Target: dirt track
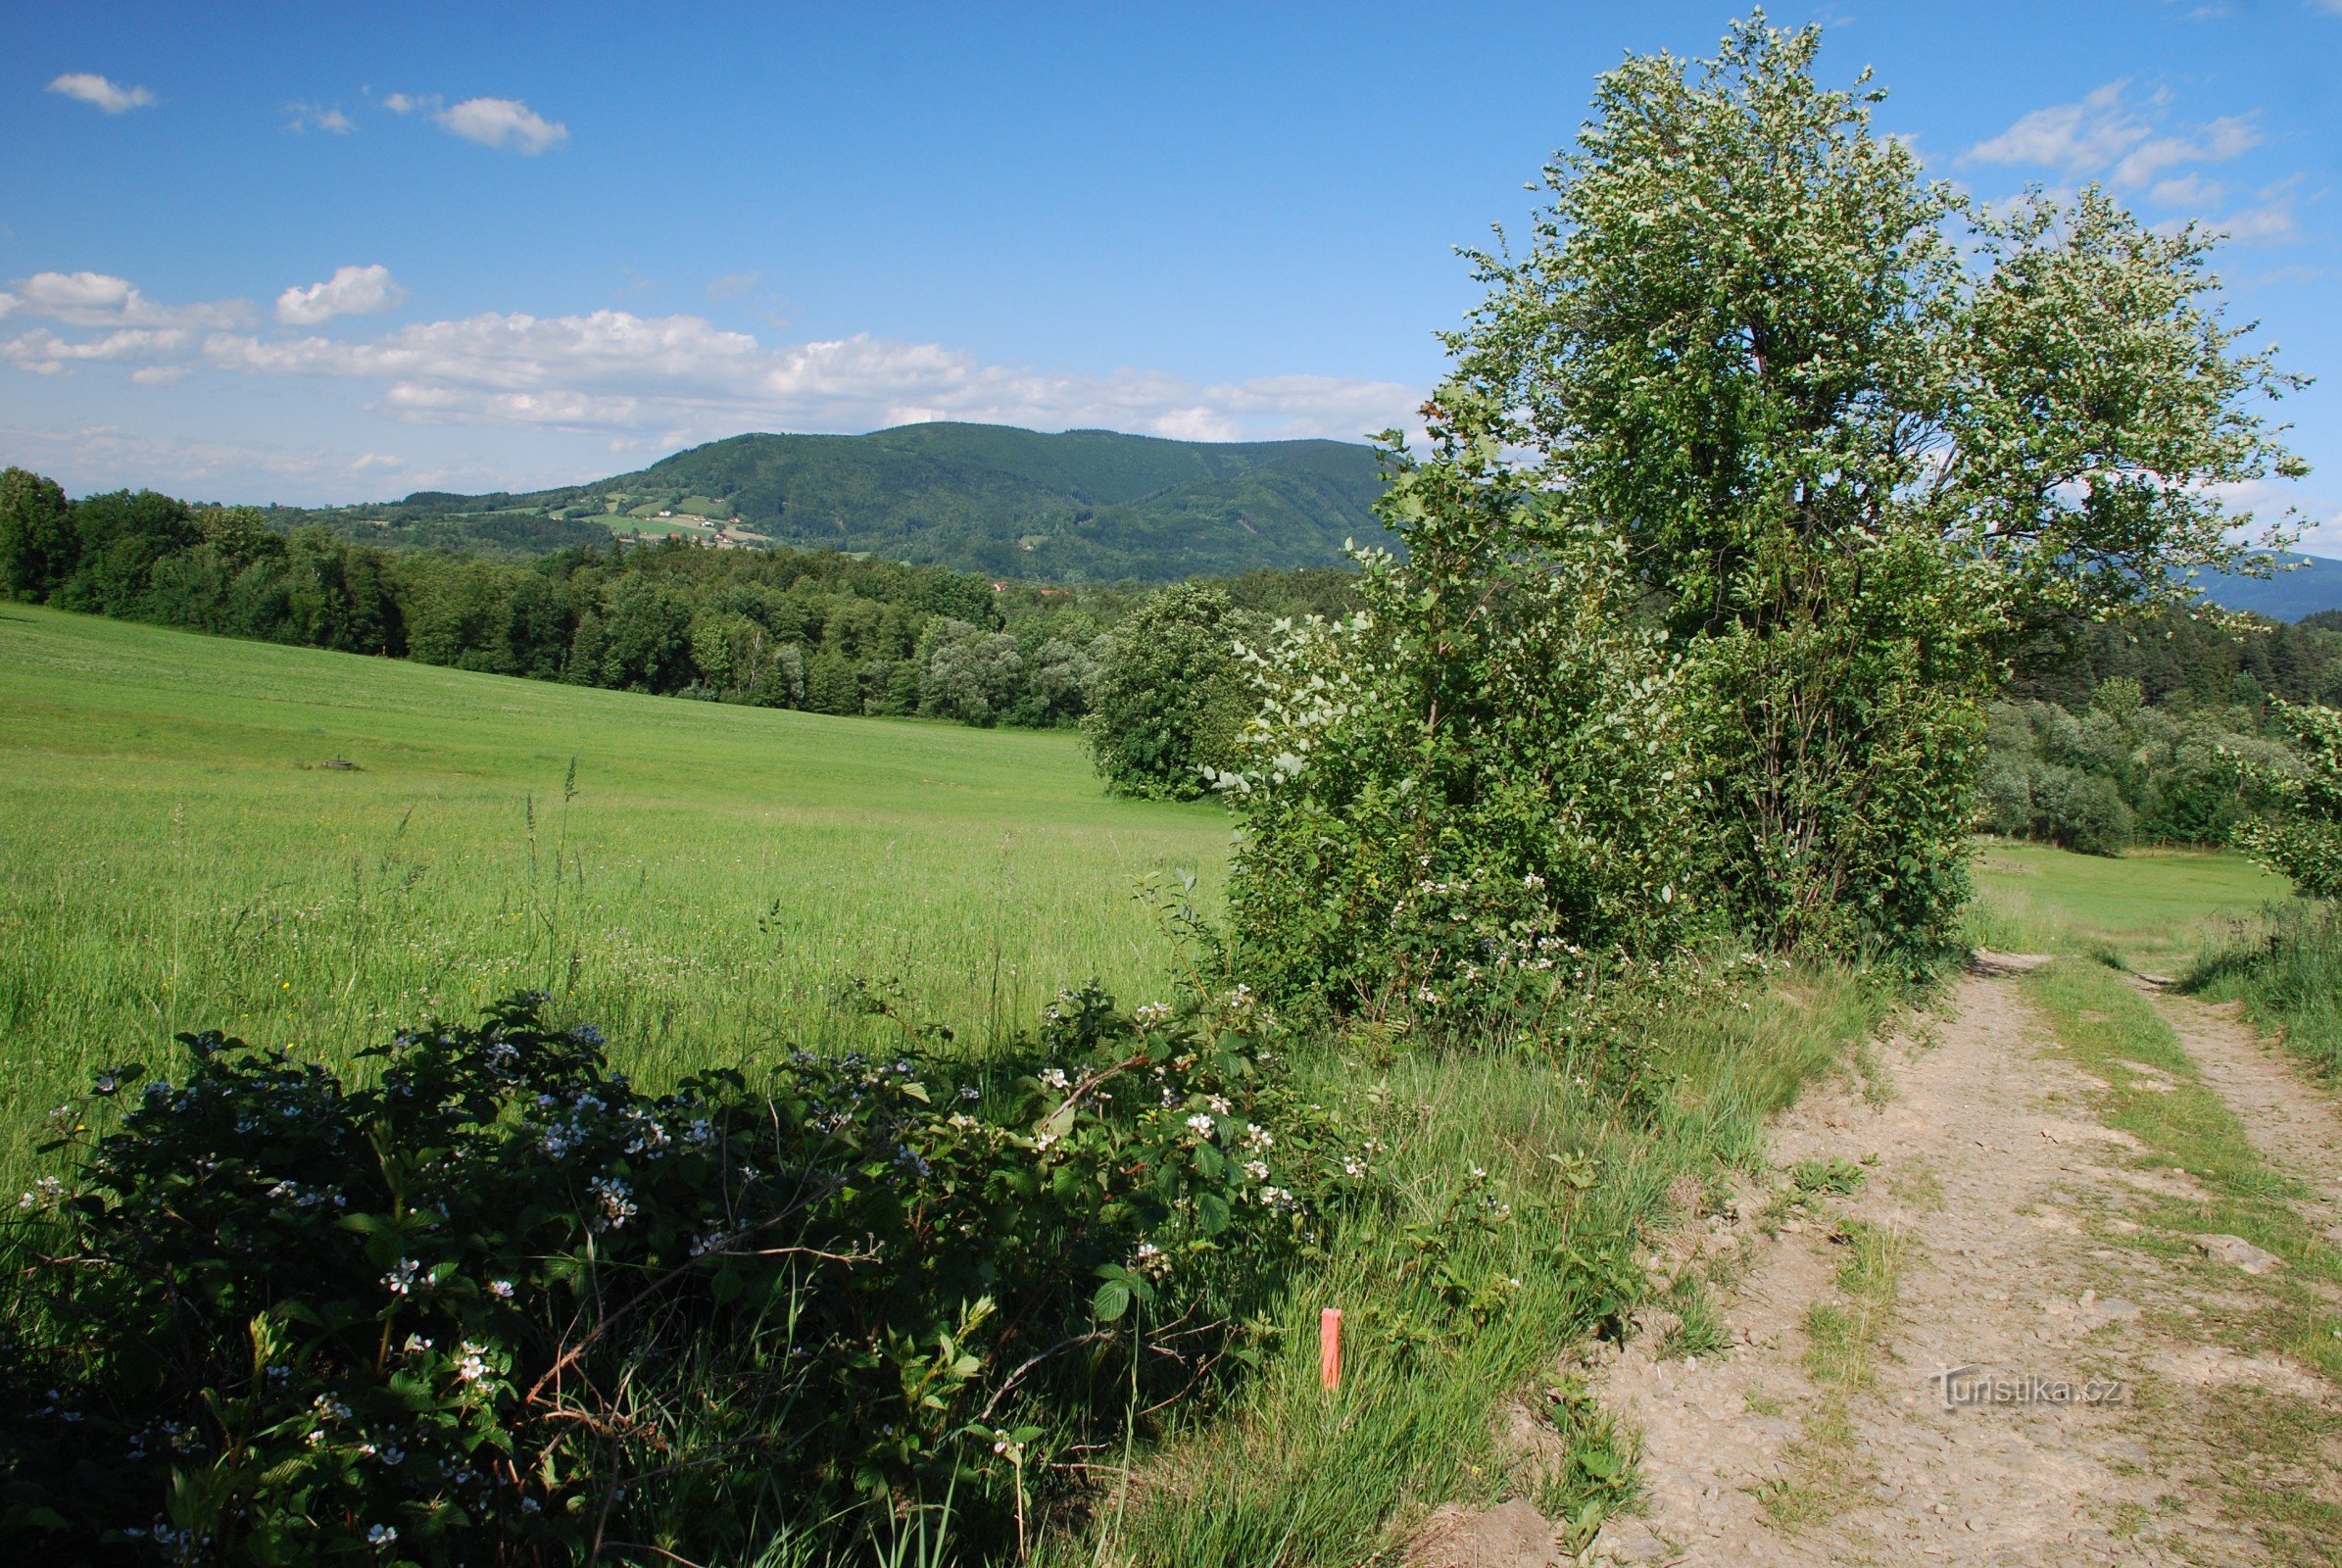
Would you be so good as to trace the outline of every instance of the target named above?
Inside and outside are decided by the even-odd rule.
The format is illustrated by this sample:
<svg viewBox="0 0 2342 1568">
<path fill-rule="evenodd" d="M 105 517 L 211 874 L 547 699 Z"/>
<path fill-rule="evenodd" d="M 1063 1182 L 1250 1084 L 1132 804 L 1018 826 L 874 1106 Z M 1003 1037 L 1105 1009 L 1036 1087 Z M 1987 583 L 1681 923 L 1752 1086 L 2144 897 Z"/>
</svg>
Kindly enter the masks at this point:
<svg viewBox="0 0 2342 1568">
<path fill-rule="evenodd" d="M 1592 1391 L 1642 1438 L 1645 1512 L 1608 1522 L 1585 1561 L 1741 1568 L 1830 1564 L 2240 1564 L 2281 1560 L 2220 1488 L 2234 1468 L 2209 1414 L 2222 1392 L 2282 1396 L 2329 1433 L 2342 1434 L 2342 1399 L 2320 1375 L 2278 1354 L 2241 1352 L 2190 1328 L 2250 1300 L 2260 1279 L 2192 1252 L 2130 1244 L 2147 1203 L 2202 1196 L 2185 1174 L 2136 1168 L 2134 1139 L 2102 1123 L 2092 1105 L 2107 1086 L 2051 1053 L 2049 1029 L 2021 989 L 2025 958 L 1985 958 L 1961 980 L 1930 1036 L 1886 1047 L 1883 1079 L 1866 1099 L 1852 1086 L 1810 1097 L 1778 1127 L 1776 1162 L 1875 1159 L 1851 1195 L 1809 1194 L 1801 1210 L 1757 1191 L 1681 1237 L 1662 1266 L 1721 1278 L 1728 1353 L 1663 1359 L 1664 1320 L 1586 1365 Z M 2342 1215 L 2342 1117 L 2236 1020 L 2148 986 L 2210 1086 L 2234 1109 L 2269 1165 L 2312 1183 L 2306 1215 L 2322 1228 Z M 2342 1435 L 2302 1472 L 2266 1478 L 2322 1505 L 2341 1501 Z M 1874 1302 L 1848 1286 L 1845 1264 L 1861 1243 L 1901 1260 Z M 1816 1350 L 1826 1328 L 1855 1347 L 1834 1359 Z M 1942 1373 L 1976 1367 L 1953 1387 L 1971 1400 L 1946 1403 Z"/>
</svg>

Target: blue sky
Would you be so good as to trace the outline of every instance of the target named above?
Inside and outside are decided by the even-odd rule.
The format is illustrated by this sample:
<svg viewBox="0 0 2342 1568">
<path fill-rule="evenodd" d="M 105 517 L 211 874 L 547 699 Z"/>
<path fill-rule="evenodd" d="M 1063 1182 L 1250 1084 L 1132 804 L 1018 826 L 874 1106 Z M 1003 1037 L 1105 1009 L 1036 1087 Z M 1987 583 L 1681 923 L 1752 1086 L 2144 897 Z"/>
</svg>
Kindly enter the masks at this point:
<svg viewBox="0 0 2342 1568">
<path fill-rule="evenodd" d="M 333 7 L 36 6 L 17 0 L 0 28 L 0 457 L 53 472 L 74 491 L 140 483 L 218 500 L 348 501 L 427 488 L 520 488 L 596 476 L 741 429 L 859 430 L 932 416 L 1221 438 L 1357 434 L 1405 419 L 1441 366 L 1434 331 L 1456 321 L 1476 293 L 1453 250 L 1529 212 L 1524 182 L 1580 122 L 1594 75 L 1629 51 L 1707 52 L 1736 9 L 1726 5 L 1153 6 Z M 2292 495 L 2316 520 L 2310 548 L 2342 557 L 2342 0 L 1839 3 L 1772 14 L 1828 24 L 1825 74 L 1840 81 L 1870 64 L 1891 93 L 1879 122 L 1914 139 L 1934 172 L 1987 196 L 2106 179 L 2154 221 L 2208 218 L 2238 233 L 2220 264 L 2236 308 L 2320 383 L 2285 408 L 2316 473 Z"/>
</svg>

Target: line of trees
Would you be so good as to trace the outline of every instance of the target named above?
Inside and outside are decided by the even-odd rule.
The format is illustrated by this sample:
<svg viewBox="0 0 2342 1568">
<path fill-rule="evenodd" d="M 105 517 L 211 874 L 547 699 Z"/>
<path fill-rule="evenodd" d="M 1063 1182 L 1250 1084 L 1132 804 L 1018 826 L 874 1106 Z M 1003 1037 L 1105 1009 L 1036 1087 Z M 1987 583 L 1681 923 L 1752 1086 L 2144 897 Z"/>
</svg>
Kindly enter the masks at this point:
<svg viewBox="0 0 2342 1568">
<path fill-rule="evenodd" d="M 0 474 L 0 593 L 24 601 L 214 633 L 585 685 L 842 714 L 932 715 L 978 725 L 1064 726 L 1080 721 L 1113 643 L 1109 632 L 1144 598 L 1141 589 L 1002 587 L 975 574 L 832 553 L 718 551 L 676 539 L 639 548 L 568 549 L 523 563 L 366 546 L 314 526 L 279 529 L 257 508 L 198 506 L 152 491 L 120 491 L 71 500 L 55 481 L 14 466 Z M 1223 606 L 1241 601 L 1261 611 L 1328 608 L 1341 602 L 1345 573 L 1251 572 L 1209 590 Z"/>
</svg>

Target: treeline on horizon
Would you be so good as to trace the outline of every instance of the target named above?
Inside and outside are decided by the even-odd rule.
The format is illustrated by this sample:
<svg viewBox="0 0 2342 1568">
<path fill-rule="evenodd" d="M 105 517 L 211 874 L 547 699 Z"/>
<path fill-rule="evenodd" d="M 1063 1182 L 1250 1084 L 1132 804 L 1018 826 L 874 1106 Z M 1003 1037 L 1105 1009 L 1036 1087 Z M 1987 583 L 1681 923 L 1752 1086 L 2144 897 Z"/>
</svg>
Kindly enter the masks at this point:
<svg viewBox="0 0 2342 1568">
<path fill-rule="evenodd" d="M 1146 585 L 1056 587 L 831 552 L 715 550 L 686 539 L 556 550 L 530 559 L 364 544 L 313 524 L 287 527 L 261 508 L 200 506 L 152 491 L 116 491 L 70 500 L 53 480 L 12 467 L 0 475 L 0 591 L 13 599 L 199 631 L 573 684 L 839 714 L 922 715 L 980 725 L 1057 727 L 1081 722 L 1098 699 L 1115 632 L 1151 594 Z M 2269 729 L 2269 699 L 2342 707 L 2342 612 L 2291 623 L 2255 622 L 2246 630 L 2171 612 L 2136 627 L 2082 623 L 2030 649 L 1993 714 L 1983 825 L 2002 833 L 2106 854 L 2136 842 L 2218 843 L 2252 808 L 2233 765 L 2240 755 L 2281 765 L 2285 748 Z M 1352 609 L 1355 577 L 1341 568 L 1299 568 L 1214 580 L 1245 621 Z M 1195 684 L 1225 662 L 1199 651 L 1118 684 Z M 1194 693 L 1124 692 L 1122 726 L 1147 728 Z M 1179 742 L 1164 766 L 1171 796 L 1190 795 L 1208 741 Z"/>
<path fill-rule="evenodd" d="M 0 474 L 0 592 L 21 601 L 222 635 L 575 684 L 839 714 L 928 715 L 981 725 L 1060 726 L 1079 721 L 1111 631 L 1148 592 L 1142 586 L 1050 587 L 830 552 L 714 550 L 691 541 L 569 548 L 521 562 L 441 551 L 390 550 L 342 539 L 321 526 L 276 528 L 259 508 L 199 506 L 156 492 L 121 490 L 71 500 L 53 480 L 15 466 Z M 1265 615 L 1345 609 L 1349 574 L 1338 568 L 1251 571 L 1222 582 L 1235 604 Z"/>
</svg>

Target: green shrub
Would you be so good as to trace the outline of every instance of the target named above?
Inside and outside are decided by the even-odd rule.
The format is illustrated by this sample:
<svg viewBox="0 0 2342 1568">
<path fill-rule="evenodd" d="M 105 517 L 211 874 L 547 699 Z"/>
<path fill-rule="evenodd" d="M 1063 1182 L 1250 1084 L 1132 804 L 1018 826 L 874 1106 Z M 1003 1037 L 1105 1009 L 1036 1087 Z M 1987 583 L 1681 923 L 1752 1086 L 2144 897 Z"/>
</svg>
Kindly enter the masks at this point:
<svg viewBox="0 0 2342 1568">
<path fill-rule="evenodd" d="M 1212 774 L 1237 765 L 1237 735 L 1254 711 L 1256 699 L 1234 648 L 1246 621 L 1222 589 L 1189 582 L 1150 595 L 1113 633 L 1096 670 L 1085 731 L 1098 769 L 1115 793 L 1162 799 L 1194 799 L 1207 792 Z"/>
<path fill-rule="evenodd" d="M 1418 461 L 1394 447 L 1383 516 L 1407 542 L 1407 561 L 1367 553 L 1358 612 L 1346 619 L 1283 625 L 1259 662 L 1266 707 L 1246 735 L 1246 763 L 1226 777 L 1240 832 L 1229 891 L 1231 927 L 1242 963 L 1280 1002 L 1321 1012 L 1391 1011 L 1461 1026 L 1494 1019 L 1507 1029 L 1579 1008 L 1618 968 L 1670 954 L 1697 928 L 1700 841 L 1679 669 L 1660 635 L 1634 622 L 1625 566 L 1610 535 L 1556 522 L 1550 497 L 1498 462 L 1493 449 L 1440 426 L 1431 455 Z"/>
<path fill-rule="evenodd" d="M 2102 856 L 2117 856 L 2129 844 L 2135 818 L 2112 779 L 2051 764 L 2036 764 L 2030 778 L 2034 836 L 2078 853 Z"/>
<path fill-rule="evenodd" d="M 2342 710 L 2278 703 L 2273 718 L 2293 737 L 2300 760 L 2298 770 L 2280 774 L 2263 764 L 2255 769 L 2272 797 L 2272 810 L 2238 826 L 2233 837 L 2238 847 L 2293 882 L 2296 892 L 2306 898 L 2342 899 Z"/>
<path fill-rule="evenodd" d="M 70 1175 L 44 1183 L 7 1243 L 18 1295 L 0 1381 L 0 1533 L 57 1561 L 569 1563 L 599 1542 L 644 1541 L 697 1560 L 751 1558 L 777 1539 L 852 1532 L 947 1499 L 964 1540 L 996 1539 L 1060 1446 L 1111 1435 L 1125 1413 L 1190 1390 L 1250 1354 L 1244 1323 L 1362 1167 L 1283 1086 L 1249 994 L 1124 1015 L 1094 989 L 1062 996 L 1041 1031 L 974 1070 L 910 1048 L 893 1061 L 791 1055 L 753 1087 L 745 1071 L 708 1072 L 655 1096 L 609 1070 L 595 1032 L 549 1028 L 537 998 L 515 998 L 475 1028 L 428 1026 L 376 1051 L 372 1087 L 215 1035 L 182 1037 L 190 1058 L 175 1083 L 127 1064 L 97 1079 L 90 1115 L 128 1100 L 111 1131 L 86 1132 L 63 1109 Z"/>
</svg>

